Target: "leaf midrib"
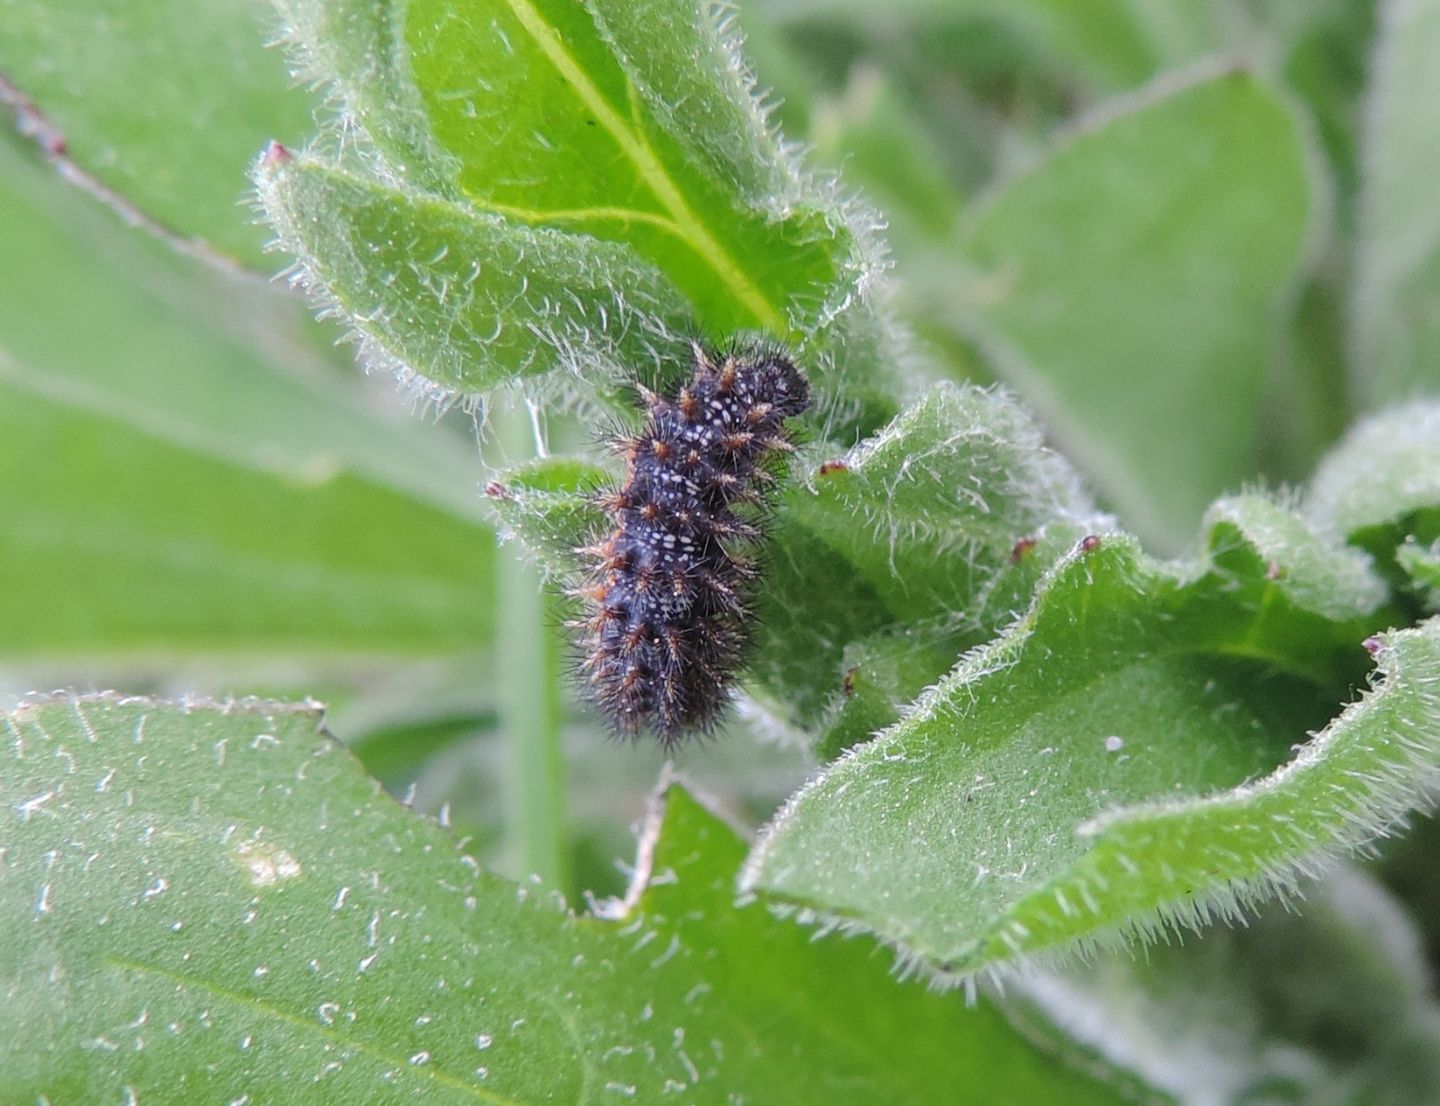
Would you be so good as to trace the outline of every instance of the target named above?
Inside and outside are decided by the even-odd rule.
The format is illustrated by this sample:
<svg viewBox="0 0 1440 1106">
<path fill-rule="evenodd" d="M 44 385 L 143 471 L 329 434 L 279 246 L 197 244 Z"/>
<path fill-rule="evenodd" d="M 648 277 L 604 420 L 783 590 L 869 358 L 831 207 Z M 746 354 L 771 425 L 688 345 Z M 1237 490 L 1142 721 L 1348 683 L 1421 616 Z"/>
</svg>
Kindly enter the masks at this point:
<svg viewBox="0 0 1440 1106">
<path fill-rule="evenodd" d="M 530 0 L 505 0 L 518 21 L 589 112 L 609 134 L 674 222 L 674 232 L 696 252 L 764 327 L 783 335 L 789 329 L 781 312 L 752 283 L 741 268 L 692 211 L 646 138 L 631 129 L 605 98 L 564 45 L 558 30 L 548 23 Z"/>
<path fill-rule="evenodd" d="M 418 1077 L 448 1088 L 468 1093 L 477 1100 L 495 1106 L 529 1106 L 525 1102 L 500 1095 L 436 1068 L 411 1064 L 407 1057 L 391 1055 L 382 1049 L 368 1043 L 350 1038 L 332 1028 L 314 1023 L 308 1019 L 254 997 L 213 982 L 134 959 L 106 953 L 101 962 L 110 969 L 166 980 L 181 988 L 199 989 L 335 1043 Z"/>
</svg>

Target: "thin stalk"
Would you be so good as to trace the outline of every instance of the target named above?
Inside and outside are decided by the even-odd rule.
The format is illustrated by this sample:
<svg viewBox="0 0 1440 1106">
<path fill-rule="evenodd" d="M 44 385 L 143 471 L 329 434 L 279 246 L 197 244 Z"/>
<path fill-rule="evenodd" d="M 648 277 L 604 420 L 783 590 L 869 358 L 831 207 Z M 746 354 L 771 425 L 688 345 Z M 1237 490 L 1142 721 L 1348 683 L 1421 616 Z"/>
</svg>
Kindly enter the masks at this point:
<svg viewBox="0 0 1440 1106">
<path fill-rule="evenodd" d="M 496 559 L 498 705 L 506 749 L 506 850 L 521 875 L 536 875 L 548 886 L 564 890 L 569 872 L 566 837 L 564 764 L 560 741 L 561 715 L 559 647 L 552 629 L 551 604 L 541 575 L 513 544 L 505 546 Z M 505 460 L 515 464 L 535 456 L 537 443 L 528 411 L 518 407 L 494 410 L 491 425 Z"/>
</svg>

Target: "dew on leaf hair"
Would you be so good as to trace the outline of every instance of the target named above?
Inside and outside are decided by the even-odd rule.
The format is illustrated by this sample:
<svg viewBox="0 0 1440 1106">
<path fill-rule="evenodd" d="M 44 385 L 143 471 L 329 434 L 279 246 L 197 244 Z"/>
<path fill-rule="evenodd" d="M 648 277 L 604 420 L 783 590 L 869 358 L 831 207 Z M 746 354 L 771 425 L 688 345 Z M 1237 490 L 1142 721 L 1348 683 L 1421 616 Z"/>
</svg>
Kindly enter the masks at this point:
<svg viewBox="0 0 1440 1106">
<path fill-rule="evenodd" d="M 756 341 L 718 350 L 695 344 L 688 377 L 663 394 L 636 387 L 645 415 L 638 431 L 614 441 L 627 466 L 623 483 L 597 494 L 609 528 L 578 553 L 587 560 L 585 579 L 572 593 L 585 603 L 584 615 L 573 624 L 580 634 L 580 681 L 583 689 L 622 737 L 651 733 L 667 748 L 715 724 L 728 702 L 750 633 L 752 596 L 761 570 L 758 560 L 781 459 L 794 449 L 786 421 L 810 407 L 809 383 L 781 346 Z"/>
</svg>

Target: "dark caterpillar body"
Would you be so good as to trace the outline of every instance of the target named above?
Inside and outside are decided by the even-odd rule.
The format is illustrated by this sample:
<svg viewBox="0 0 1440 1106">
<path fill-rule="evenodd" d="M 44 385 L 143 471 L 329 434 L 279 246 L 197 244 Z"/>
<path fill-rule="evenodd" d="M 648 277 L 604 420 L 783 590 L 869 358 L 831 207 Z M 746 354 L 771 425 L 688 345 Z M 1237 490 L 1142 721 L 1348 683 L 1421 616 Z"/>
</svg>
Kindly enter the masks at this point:
<svg viewBox="0 0 1440 1106">
<path fill-rule="evenodd" d="M 648 413 L 640 433 L 617 442 L 627 461 L 627 475 L 621 487 L 602 496 L 602 505 L 614 526 L 600 542 L 579 552 L 593 562 L 588 584 L 575 592 L 589 604 L 588 617 L 576 624 L 584 633 L 583 684 L 619 734 L 632 737 L 649 730 L 668 749 L 686 734 L 712 726 L 728 700 L 731 681 L 740 666 L 748 634 L 749 601 L 758 570 L 756 560 L 776 457 L 794 449 L 784 421 L 810 406 L 808 381 L 781 350 L 769 345 L 748 345 L 721 352 L 696 345 L 690 380 L 668 397 L 640 390 Z"/>
</svg>

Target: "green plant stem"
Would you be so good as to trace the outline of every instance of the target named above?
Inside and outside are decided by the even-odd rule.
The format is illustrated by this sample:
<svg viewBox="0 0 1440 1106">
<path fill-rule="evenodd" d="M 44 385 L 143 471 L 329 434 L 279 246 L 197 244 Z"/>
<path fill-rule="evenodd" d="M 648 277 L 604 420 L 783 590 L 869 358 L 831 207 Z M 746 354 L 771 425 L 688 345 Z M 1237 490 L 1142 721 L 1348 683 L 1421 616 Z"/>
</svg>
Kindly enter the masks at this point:
<svg viewBox="0 0 1440 1106">
<path fill-rule="evenodd" d="M 565 841 L 564 763 L 560 743 L 559 649 L 550 627 L 550 605 L 540 571 L 523 557 L 519 546 L 511 545 L 497 555 L 496 578 L 498 701 L 506 750 L 506 849 L 520 875 L 537 875 L 547 886 L 565 888 L 568 871 Z M 511 464 L 534 456 L 534 438 L 528 414 L 522 407 L 497 409 L 491 418 L 496 440 Z"/>
</svg>

